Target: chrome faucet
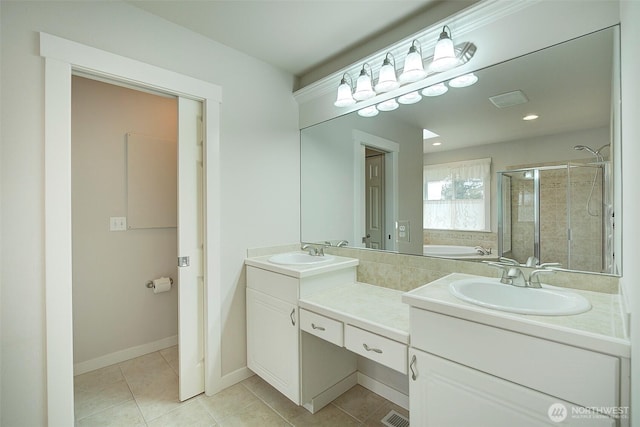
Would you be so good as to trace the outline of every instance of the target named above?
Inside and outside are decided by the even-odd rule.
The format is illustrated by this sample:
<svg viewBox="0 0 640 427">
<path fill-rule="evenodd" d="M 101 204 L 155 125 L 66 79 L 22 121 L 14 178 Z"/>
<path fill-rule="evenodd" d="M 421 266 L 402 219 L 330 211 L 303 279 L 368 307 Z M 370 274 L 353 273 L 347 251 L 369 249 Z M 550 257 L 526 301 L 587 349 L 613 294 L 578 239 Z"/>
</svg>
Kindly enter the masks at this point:
<svg viewBox="0 0 640 427">
<path fill-rule="evenodd" d="M 344 247 L 348 245 L 348 241 L 346 240 L 341 240 L 335 245 L 338 247 Z"/>
<path fill-rule="evenodd" d="M 516 267 L 512 267 L 508 269 L 507 276 L 511 280 L 511 284 L 515 286 L 528 287 L 527 280 L 526 281 L 524 274 L 520 268 Z"/>
<path fill-rule="evenodd" d="M 318 250 L 318 248 L 310 244 L 304 244 L 301 248 L 301 250 L 307 250 L 310 256 L 317 256 L 319 255 Z"/>
<path fill-rule="evenodd" d="M 481 255 L 490 255 L 491 253 L 491 248 L 485 248 L 481 246 L 476 246 L 474 249 Z"/>
</svg>

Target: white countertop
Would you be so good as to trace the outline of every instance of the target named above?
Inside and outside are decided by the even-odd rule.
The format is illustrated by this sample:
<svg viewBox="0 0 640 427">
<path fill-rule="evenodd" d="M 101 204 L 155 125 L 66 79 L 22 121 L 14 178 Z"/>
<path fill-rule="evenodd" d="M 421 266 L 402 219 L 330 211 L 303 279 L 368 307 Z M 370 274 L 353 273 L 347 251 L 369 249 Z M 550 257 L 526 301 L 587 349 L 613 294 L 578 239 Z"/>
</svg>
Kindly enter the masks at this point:
<svg viewBox="0 0 640 427">
<path fill-rule="evenodd" d="M 321 263 L 308 265 L 299 265 L 277 264 L 268 261 L 272 255 L 254 257 L 245 259 L 245 264 L 274 272 L 297 278 L 301 278 L 308 277 L 349 267 L 356 266 L 359 264 L 359 260 L 355 258 L 350 258 L 333 255 L 326 255 L 327 261 Z"/>
<path fill-rule="evenodd" d="M 565 316 L 542 316 L 518 314 L 499 311 L 481 307 L 458 299 L 449 292 L 449 286 L 451 282 L 476 276 L 458 273 L 454 273 L 404 294 L 401 301 L 411 306 L 459 318 L 554 341 L 622 357 L 630 357 L 630 343 L 624 332 L 621 308 L 619 302 L 619 295 L 570 289 L 574 292 L 583 296 L 589 300 L 592 306 L 591 310 L 581 314 Z"/>
<path fill-rule="evenodd" d="M 409 306 L 402 302 L 402 291 L 361 283 L 352 283 L 324 290 L 305 297 L 299 300 L 300 307 L 317 313 L 372 332 L 409 345 Z"/>
</svg>

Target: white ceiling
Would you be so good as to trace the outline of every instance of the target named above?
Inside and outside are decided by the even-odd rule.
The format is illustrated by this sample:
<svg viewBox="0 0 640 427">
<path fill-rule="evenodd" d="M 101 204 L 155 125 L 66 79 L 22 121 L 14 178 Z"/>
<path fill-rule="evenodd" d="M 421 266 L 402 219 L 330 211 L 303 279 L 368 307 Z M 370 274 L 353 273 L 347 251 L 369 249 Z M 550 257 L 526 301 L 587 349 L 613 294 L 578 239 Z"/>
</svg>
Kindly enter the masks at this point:
<svg viewBox="0 0 640 427">
<path fill-rule="evenodd" d="M 299 76 L 319 64 L 378 35 L 419 12 L 438 2 L 437 0 L 228 0 L 221 1 L 213 0 L 166 0 L 128 0 L 130 4 L 238 50 Z"/>
</svg>

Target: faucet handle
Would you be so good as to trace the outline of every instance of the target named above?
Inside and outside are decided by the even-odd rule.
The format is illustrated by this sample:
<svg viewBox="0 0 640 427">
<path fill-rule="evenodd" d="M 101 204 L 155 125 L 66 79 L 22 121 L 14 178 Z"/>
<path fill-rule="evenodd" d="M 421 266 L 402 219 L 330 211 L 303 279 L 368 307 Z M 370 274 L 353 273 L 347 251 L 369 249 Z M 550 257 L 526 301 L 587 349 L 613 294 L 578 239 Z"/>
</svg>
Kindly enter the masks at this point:
<svg viewBox="0 0 640 427">
<path fill-rule="evenodd" d="M 541 284 L 539 276 L 541 274 L 551 274 L 555 273 L 555 271 L 546 269 L 537 269 L 535 270 L 534 270 L 530 273 L 528 283 L 530 287 L 541 288 Z"/>
<path fill-rule="evenodd" d="M 487 261 L 486 264 L 492 267 L 500 269 L 502 273 L 501 277 L 500 282 L 504 284 L 510 284 L 512 283 L 510 278 L 508 277 L 509 267 L 508 265 L 502 264 L 500 263 Z"/>
<path fill-rule="evenodd" d="M 535 268 L 537 265 L 539 261 L 535 256 L 529 256 L 527 260 L 525 266 L 528 267 Z"/>
<path fill-rule="evenodd" d="M 520 264 L 517 260 L 505 257 L 500 257 L 499 260 L 501 262 L 509 265 L 520 266 Z"/>
</svg>

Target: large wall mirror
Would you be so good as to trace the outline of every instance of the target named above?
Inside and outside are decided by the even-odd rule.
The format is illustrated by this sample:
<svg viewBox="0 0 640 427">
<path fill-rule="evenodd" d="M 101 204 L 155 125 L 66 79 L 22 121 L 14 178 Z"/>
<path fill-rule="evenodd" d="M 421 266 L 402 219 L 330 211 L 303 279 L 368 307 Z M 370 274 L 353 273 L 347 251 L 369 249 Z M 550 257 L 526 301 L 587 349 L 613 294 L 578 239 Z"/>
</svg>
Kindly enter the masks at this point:
<svg viewBox="0 0 640 427">
<path fill-rule="evenodd" d="M 301 239 L 305 242 L 328 242 L 350 246 L 418 255 L 449 257 L 475 261 L 505 256 L 524 262 L 534 256 L 541 262 L 558 262 L 563 269 L 617 275 L 621 273 L 621 223 L 614 215 L 621 202 L 619 120 L 620 94 L 618 27 L 608 28 L 474 72 L 478 82 L 462 88 L 450 80 L 431 90 L 447 90 L 436 97 L 427 90 L 419 102 L 365 118 L 354 112 L 301 130 Z"/>
</svg>

